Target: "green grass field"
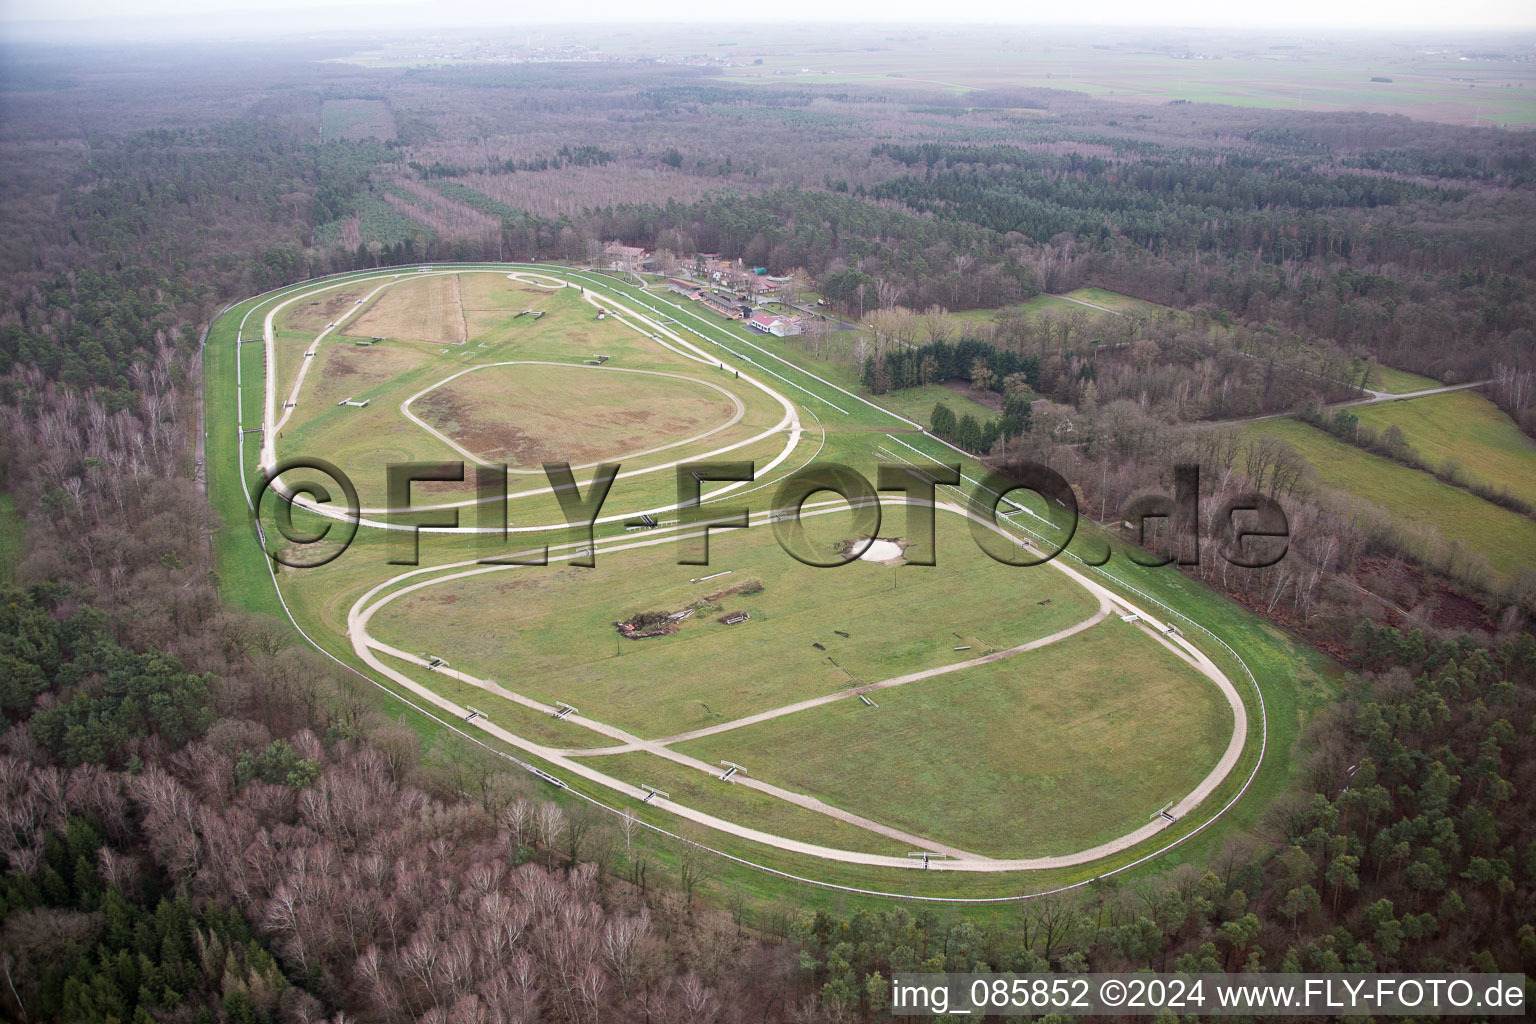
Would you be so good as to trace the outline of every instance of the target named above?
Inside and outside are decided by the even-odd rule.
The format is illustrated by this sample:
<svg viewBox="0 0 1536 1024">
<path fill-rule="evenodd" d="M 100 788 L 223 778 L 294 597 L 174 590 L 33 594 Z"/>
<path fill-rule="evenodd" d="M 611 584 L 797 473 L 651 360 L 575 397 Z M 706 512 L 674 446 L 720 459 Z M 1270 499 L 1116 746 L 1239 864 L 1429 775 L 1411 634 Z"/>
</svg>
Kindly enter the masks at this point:
<svg viewBox="0 0 1536 1024">
<path fill-rule="evenodd" d="M 1309 425 L 1292 420 L 1277 419 L 1254 423 L 1246 428 L 1246 434 L 1270 434 L 1292 444 L 1310 463 L 1318 487 L 1343 493 L 1388 510 L 1396 521 L 1432 527 L 1445 541 L 1460 543 L 1465 549 L 1486 558 L 1495 573 L 1505 578 L 1536 566 L 1536 521 L 1492 504 L 1431 475 L 1366 452 Z M 1426 400 L 1403 403 L 1405 409 Z"/>
<path fill-rule="evenodd" d="M 1468 390 L 1406 401 L 1374 404 L 1354 410 L 1362 423 L 1381 432 L 1396 425 L 1412 448 L 1429 464 L 1442 468 L 1453 461 L 1480 484 L 1503 490 L 1536 505 L 1536 441 L 1525 435 L 1511 419 L 1481 393 Z"/>
<path fill-rule="evenodd" d="M 1188 793 L 1217 762 L 1231 735 L 1232 713 L 1216 687 L 1136 629 L 1113 618 L 1052 645 L 996 663 L 875 693 L 878 709 L 850 699 L 678 745 L 677 749 L 708 761 L 732 760 L 768 781 L 819 795 L 843 809 L 979 854 L 997 857 L 1049 856 L 1085 850 L 1145 825 L 1170 800 Z"/>
<path fill-rule="evenodd" d="M 1150 319 L 1157 319 L 1165 316 L 1180 317 L 1187 315 L 1171 308 L 1100 288 L 1092 287 L 1083 287 L 1064 294 L 1066 298 L 1074 299 L 1125 315 L 1144 317 Z"/>
<path fill-rule="evenodd" d="M 781 550 L 770 528 L 724 532 L 710 541 L 710 566 L 677 566 L 678 545 L 670 543 L 604 554 L 593 569 L 557 566 L 503 570 L 419 590 L 386 606 L 369 626 L 374 636 L 404 650 L 452 650 L 456 667 L 547 702 L 566 700 L 590 716 L 652 739 L 709 726 L 860 683 L 869 683 L 1028 642 L 1080 621 L 1095 612 L 1096 601 L 1049 566 L 1022 570 L 994 562 L 976 547 L 958 515 L 940 513 L 936 566 L 890 566 L 863 561 L 836 568 L 806 567 Z M 711 600 L 671 636 L 621 641 L 613 624 L 640 612 L 682 610 L 703 597 L 751 581 L 765 585 L 760 593 Z M 824 552 L 854 528 L 842 514 L 807 519 L 807 530 Z M 724 613 L 747 611 L 752 619 L 730 627 L 715 621 Z M 903 536 L 900 513 L 882 525 L 881 536 Z M 696 584 L 689 580 L 726 571 L 731 574 Z"/>
<path fill-rule="evenodd" d="M 1431 389 L 1442 386 L 1440 382 L 1430 378 L 1376 364 L 1371 369 L 1369 386 L 1391 394 L 1404 394 Z"/>
<path fill-rule="evenodd" d="M 959 321 L 970 321 L 978 323 L 994 322 L 1001 313 L 1012 312 L 1033 316 L 1044 314 L 1063 315 L 1078 313 L 1093 317 L 1105 315 L 1100 311 L 1056 295 L 1040 294 L 1020 304 L 1005 307 L 968 309 L 951 314 Z"/>
</svg>

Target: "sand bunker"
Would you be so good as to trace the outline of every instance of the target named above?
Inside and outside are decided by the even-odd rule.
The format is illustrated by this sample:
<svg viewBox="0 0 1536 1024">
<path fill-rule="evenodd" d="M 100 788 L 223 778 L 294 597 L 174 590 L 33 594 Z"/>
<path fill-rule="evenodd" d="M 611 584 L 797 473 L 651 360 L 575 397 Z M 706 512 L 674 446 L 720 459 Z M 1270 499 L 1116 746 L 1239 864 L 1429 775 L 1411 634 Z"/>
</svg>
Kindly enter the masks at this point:
<svg viewBox="0 0 1536 1024">
<path fill-rule="evenodd" d="M 869 545 L 865 551 L 860 555 L 860 559 L 879 562 L 887 562 L 901 558 L 903 553 L 902 547 L 896 542 L 883 539 L 874 539 Z"/>
</svg>

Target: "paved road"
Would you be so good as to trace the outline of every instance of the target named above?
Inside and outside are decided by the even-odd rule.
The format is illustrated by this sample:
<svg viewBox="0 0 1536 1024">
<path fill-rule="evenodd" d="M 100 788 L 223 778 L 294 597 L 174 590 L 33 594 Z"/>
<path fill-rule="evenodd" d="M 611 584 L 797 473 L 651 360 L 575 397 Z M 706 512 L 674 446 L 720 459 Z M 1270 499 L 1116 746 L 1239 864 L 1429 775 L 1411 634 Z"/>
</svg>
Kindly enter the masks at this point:
<svg viewBox="0 0 1536 1024">
<path fill-rule="evenodd" d="M 1371 397 L 1327 405 L 1329 409 L 1350 408 L 1388 402 L 1411 400 L 1482 387 L 1492 382 L 1490 378 L 1479 381 L 1441 387 L 1406 393 L 1390 393 L 1367 389 Z M 1195 423 L 1190 426 L 1211 427 L 1294 417 L 1297 413 L 1289 411 L 1248 417 Z"/>
<path fill-rule="evenodd" d="M 1069 296 L 1052 294 L 1048 297 L 1057 298 L 1069 302 L 1081 305 L 1119 317 L 1125 318 L 1127 314 L 1107 307 Z"/>
</svg>

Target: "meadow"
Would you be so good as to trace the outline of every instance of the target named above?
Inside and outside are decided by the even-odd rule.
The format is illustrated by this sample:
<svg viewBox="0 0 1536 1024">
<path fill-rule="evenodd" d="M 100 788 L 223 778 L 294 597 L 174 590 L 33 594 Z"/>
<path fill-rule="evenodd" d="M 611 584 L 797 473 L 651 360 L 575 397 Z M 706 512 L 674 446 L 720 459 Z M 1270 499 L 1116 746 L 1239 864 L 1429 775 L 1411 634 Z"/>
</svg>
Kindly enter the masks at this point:
<svg viewBox="0 0 1536 1024">
<path fill-rule="evenodd" d="M 1270 435 L 1289 443 L 1307 459 L 1315 485 L 1388 510 L 1396 522 L 1431 527 L 1444 541 L 1458 544 L 1469 553 L 1483 557 L 1498 576 L 1508 579 L 1536 566 L 1536 521 L 1513 511 L 1506 510 L 1424 472 L 1362 450 L 1307 424 L 1287 419 L 1272 419 L 1248 425 L 1246 435 Z"/>
<path fill-rule="evenodd" d="M 1437 469 L 1456 467 L 1449 475 L 1460 473 L 1482 485 L 1507 492 L 1536 506 L 1536 443 L 1491 401 L 1476 391 L 1468 390 L 1406 401 L 1374 404 L 1353 410 L 1362 424 L 1381 432 L 1395 425 L 1418 456 Z"/>
<path fill-rule="evenodd" d="M 678 745 L 676 749 L 709 761 L 736 761 L 767 781 L 815 793 L 839 807 L 982 855 L 1007 858 L 1061 855 L 1093 847 L 1141 827 L 1172 799 L 1190 792 L 1219 759 L 1232 732 L 1232 713 L 1213 685 L 1133 627 L 1112 618 L 1054 644 L 981 667 L 877 692 L 878 709 L 849 699 Z"/>
<path fill-rule="evenodd" d="M 845 688 L 971 658 L 1043 637 L 1092 615 L 1097 602 L 1050 567 L 1022 569 L 995 563 L 975 546 L 961 517 L 939 513 L 936 566 L 890 566 L 865 560 L 834 568 L 810 568 L 783 551 L 770 528 L 721 532 L 711 539 L 709 566 L 676 565 L 680 547 L 673 543 L 601 553 L 592 569 L 561 566 L 516 568 L 421 589 L 386 606 L 369 625 L 373 634 L 390 645 L 414 651 L 425 643 L 456 652 L 455 667 L 551 703 L 564 699 L 587 715 L 651 739 L 681 733 Z M 698 607 L 673 635 L 621 640 L 613 624 L 644 612 L 674 612 Z M 835 514 L 806 520 L 815 547 L 824 554 L 856 528 L 850 516 Z M 882 527 L 881 536 L 902 536 L 900 511 Z M 717 621 L 735 610 L 752 618 L 734 626 Z M 761 584 L 759 593 L 722 594 L 744 584 Z"/>
<path fill-rule="evenodd" d="M 1440 382 L 1430 378 L 1374 363 L 1370 370 L 1369 387 L 1392 394 L 1406 394 L 1431 389 L 1442 386 Z"/>
</svg>

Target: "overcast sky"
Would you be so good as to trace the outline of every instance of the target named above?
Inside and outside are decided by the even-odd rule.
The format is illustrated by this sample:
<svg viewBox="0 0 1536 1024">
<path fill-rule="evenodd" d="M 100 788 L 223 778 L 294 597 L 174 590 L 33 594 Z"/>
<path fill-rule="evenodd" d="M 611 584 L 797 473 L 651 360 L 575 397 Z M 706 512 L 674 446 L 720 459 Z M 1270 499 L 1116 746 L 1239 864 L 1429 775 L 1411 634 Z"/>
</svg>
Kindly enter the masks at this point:
<svg viewBox="0 0 1536 1024">
<path fill-rule="evenodd" d="M 143 28 L 174 24 L 181 35 L 201 23 L 213 28 L 263 23 L 272 28 L 274 12 L 291 13 L 286 22 L 293 31 L 334 26 L 350 18 L 376 27 L 595 22 L 690 21 L 705 19 L 716 24 L 758 21 L 965 22 L 1250 27 L 1300 27 L 1390 30 L 1433 28 L 1459 30 L 1498 28 L 1536 28 L 1536 0 L 1288 0 L 1282 3 L 1244 3 L 1231 0 L 1096 0 L 1091 4 L 1064 4 L 1056 0 L 970 0 L 938 6 L 930 0 L 778 0 L 747 4 L 685 6 L 674 3 L 646 5 L 630 0 L 583 0 L 572 5 L 521 0 L 309 0 L 269 0 L 263 4 L 245 0 L 0 0 L 0 25 L 20 29 L 25 23 L 69 21 L 99 28 L 106 22 L 140 21 Z"/>
</svg>

